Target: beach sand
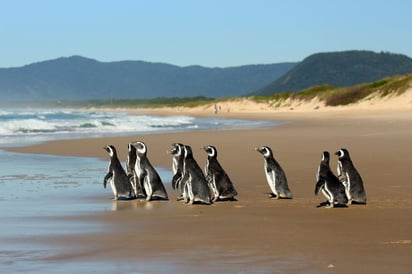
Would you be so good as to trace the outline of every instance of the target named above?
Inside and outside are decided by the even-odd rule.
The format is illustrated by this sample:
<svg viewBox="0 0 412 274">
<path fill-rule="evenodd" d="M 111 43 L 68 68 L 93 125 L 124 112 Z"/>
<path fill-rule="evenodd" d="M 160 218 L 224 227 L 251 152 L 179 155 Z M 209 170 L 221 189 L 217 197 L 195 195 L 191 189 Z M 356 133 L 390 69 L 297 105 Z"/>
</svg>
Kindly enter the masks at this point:
<svg viewBox="0 0 412 274">
<path fill-rule="evenodd" d="M 107 197 L 107 203 L 113 203 L 113 211 L 87 216 L 71 217 L 84 221 L 96 221 L 105 224 L 107 231 L 101 233 L 52 237 L 40 240 L 50 244 L 73 247 L 71 250 L 47 259 L 53 261 L 90 260 L 116 262 L 139 262 L 137 272 L 148 273 L 338 273 L 410 273 L 412 266 L 412 186 L 408 167 L 412 162 L 412 112 L 410 108 L 396 109 L 359 109 L 280 111 L 276 112 L 256 111 L 236 111 L 232 109 L 217 114 L 225 117 L 284 121 L 289 122 L 281 126 L 249 130 L 218 131 L 214 130 L 122 137 L 54 141 L 27 147 L 7 148 L 19 152 L 108 158 L 102 147 L 108 144 L 116 145 L 122 160 L 126 159 L 127 142 L 140 140 L 148 145 L 148 156 L 153 165 L 171 169 L 172 159 L 166 152 L 174 141 L 192 145 L 195 158 L 203 168 L 207 156 L 199 147 L 209 144 L 216 146 L 219 154 L 218 159 L 231 178 L 239 194 L 237 202 L 217 202 L 211 206 L 199 205 L 188 206 L 179 201 L 175 201 L 176 193 L 168 186 L 170 201 L 162 202 L 147 202 L 139 200 L 114 202 L 110 192 L 101 188 L 102 195 Z M 362 176 L 368 197 L 368 204 L 329 209 L 315 207 L 326 198 L 314 195 L 315 176 L 322 152 L 326 150 L 331 153 L 331 168 L 335 172 L 337 159 L 332 153 L 341 148 L 347 148 L 356 167 Z M 286 173 L 294 198 L 290 200 L 274 200 L 268 198 L 269 188 L 266 182 L 263 166 L 263 157 L 254 150 L 256 146 L 269 145 Z M 187 111 L 191 115 L 214 115 L 208 110 Z M 171 110 L 157 110 L 150 113 L 163 114 L 176 114 Z M 186 110 L 177 110 L 183 115 Z"/>
</svg>

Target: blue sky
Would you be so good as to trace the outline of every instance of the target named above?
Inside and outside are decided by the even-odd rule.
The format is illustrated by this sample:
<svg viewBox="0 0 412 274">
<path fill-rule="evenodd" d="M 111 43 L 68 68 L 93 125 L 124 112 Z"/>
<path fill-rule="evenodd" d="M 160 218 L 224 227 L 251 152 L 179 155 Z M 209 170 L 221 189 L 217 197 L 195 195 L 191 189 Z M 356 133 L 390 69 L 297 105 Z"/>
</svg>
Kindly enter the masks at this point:
<svg viewBox="0 0 412 274">
<path fill-rule="evenodd" d="M 69 0 L 65 1 L 51 0 L 0 0 L 0 67 L 14 67 L 64 56 L 79 55 L 103 61 L 138 60 L 169 63 L 181 66 L 198 65 L 213 67 L 226 67 L 250 64 L 258 64 L 300 61 L 314 53 L 357 49 L 358 50 L 386 51 L 405 54 L 412 58 L 412 1 L 402 0 L 385 1 L 381 0 L 300 0 L 203 0 Z"/>
</svg>

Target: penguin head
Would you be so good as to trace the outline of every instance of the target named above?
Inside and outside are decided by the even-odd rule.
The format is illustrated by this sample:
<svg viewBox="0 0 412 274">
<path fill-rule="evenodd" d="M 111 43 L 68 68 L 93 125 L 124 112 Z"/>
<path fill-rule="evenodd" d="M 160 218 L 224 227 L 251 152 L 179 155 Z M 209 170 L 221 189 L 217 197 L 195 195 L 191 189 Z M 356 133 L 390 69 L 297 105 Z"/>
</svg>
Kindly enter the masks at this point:
<svg viewBox="0 0 412 274">
<path fill-rule="evenodd" d="M 175 157 L 184 156 L 184 145 L 180 143 L 174 143 L 172 145 L 172 149 L 170 151 L 166 151 L 170 154 Z"/>
<path fill-rule="evenodd" d="M 322 154 L 322 162 L 329 162 L 330 157 L 330 153 L 328 151 L 324 151 Z"/>
<path fill-rule="evenodd" d="M 256 148 L 256 152 L 257 151 L 262 154 L 265 158 L 272 157 L 273 157 L 273 154 L 271 149 L 267 146 L 262 146 L 258 148 Z"/>
<path fill-rule="evenodd" d="M 208 146 L 203 146 L 202 149 L 207 153 L 209 157 L 213 157 L 216 158 L 217 156 L 217 150 L 214 146 L 210 145 L 206 145 Z"/>
<path fill-rule="evenodd" d="M 184 150 L 184 155 L 185 159 L 193 158 L 193 155 L 191 147 L 189 145 L 185 145 L 183 146 Z"/>
<path fill-rule="evenodd" d="M 130 144 L 129 142 L 128 147 L 128 154 L 131 155 L 136 155 L 136 149 L 131 142 Z"/>
<path fill-rule="evenodd" d="M 349 153 L 347 149 L 343 148 L 342 148 L 336 152 L 335 155 L 337 155 L 339 159 L 341 159 L 345 158 L 350 159 Z"/>
<path fill-rule="evenodd" d="M 117 153 L 115 147 L 113 145 L 109 145 L 103 148 L 108 152 L 110 157 L 112 157 L 116 155 Z"/>
<path fill-rule="evenodd" d="M 138 141 L 131 144 L 135 147 L 137 154 L 141 155 L 145 155 L 147 152 L 147 147 L 144 142 Z"/>
</svg>

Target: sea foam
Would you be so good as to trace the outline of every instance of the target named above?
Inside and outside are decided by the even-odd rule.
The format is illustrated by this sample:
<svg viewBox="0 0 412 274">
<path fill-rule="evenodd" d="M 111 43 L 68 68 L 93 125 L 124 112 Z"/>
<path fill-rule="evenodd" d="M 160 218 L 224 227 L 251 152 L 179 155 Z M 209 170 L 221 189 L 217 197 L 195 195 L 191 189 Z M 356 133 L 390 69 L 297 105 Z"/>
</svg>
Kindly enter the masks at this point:
<svg viewBox="0 0 412 274">
<path fill-rule="evenodd" d="M 169 132 L 193 130 L 208 129 L 232 129 L 258 127 L 275 123 L 271 122 L 266 122 L 226 119 L 218 117 L 206 118 L 197 118 L 183 115 L 163 116 L 141 115 L 131 115 L 126 112 L 92 111 L 82 110 L 73 110 L 12 109 L 0 111 L 0 146 L 21 145 L 59 139 L 66 139 L 96 137 L 135 134 L 145 134 L 161 132 Z"/>
</svg>

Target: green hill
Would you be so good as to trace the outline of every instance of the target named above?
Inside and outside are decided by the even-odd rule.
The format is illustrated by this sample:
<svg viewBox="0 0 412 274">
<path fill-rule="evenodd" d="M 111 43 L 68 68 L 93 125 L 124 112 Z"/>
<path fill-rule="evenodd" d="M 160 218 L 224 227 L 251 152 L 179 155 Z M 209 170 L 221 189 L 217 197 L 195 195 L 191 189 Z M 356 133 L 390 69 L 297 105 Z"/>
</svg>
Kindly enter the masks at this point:
<svg viewBox="0 0 412 274">
<path fill-rule="evenodd" d="M 376 81 L 385 77 L 401 74 L 412 73 L 412 59 L 405 55 L 388 53 L 376 53 L 369 51 L 346 51 L 342 52 L 320 53 L 309 56 L 288 72 L 267 86 L 260 89 L 250 95 L 267 95 L 284 92 L 296 92 L 313 86 L 322 85 L 329 85 L 337 87 L 341 87 Z"/>
</svg>

